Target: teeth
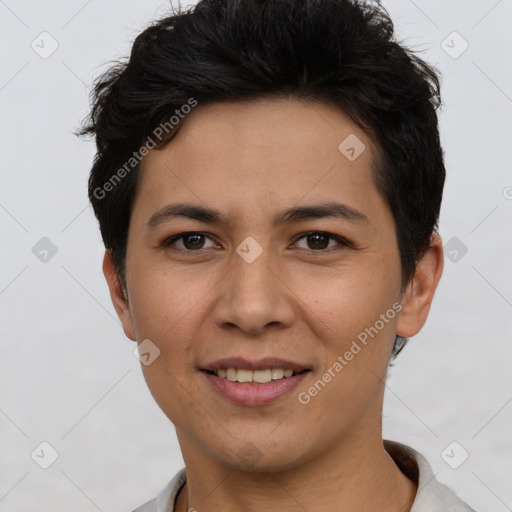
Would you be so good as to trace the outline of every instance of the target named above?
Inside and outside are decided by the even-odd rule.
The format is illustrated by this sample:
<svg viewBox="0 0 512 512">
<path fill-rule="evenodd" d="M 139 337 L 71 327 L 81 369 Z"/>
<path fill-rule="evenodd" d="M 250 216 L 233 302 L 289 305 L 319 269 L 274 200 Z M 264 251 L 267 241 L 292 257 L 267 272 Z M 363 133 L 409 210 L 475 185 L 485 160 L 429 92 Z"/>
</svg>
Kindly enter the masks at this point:
<svg viewBox="0 0 512 512">
<path fill-rule="evenodd" d="M 255 382 L 260 383 L 266 383 L 271 381 L 272 379 L 271 371 L 272 370 L 268 369 L 267 370 L 257 371 L 252 372 L 253 374 L 252 380 Z"/>
<path fill-rule="evenodd" d="M 229 368 L 226 370 L 220 370 L 216 373 L 220 378 L 224 378 L 230 381 L 235 382 L 235 381 L 243 383 L 267 383 L 273 380 L 279 380 L 283 378 L 291 377 L 293 374 L 293 370 L 274 369 L 270 369 L 253 371 L 244 369 L 239 369 Z"/>
<path fill-rule="evenodd" d="M 283 378 L 284 374 L 284 370 L 280 369 L 272 369 L 271 372 L 271 378 L 274 379 L 279 379 Z"/>
<path fill-rule="evenodd" d="M 251 382 L 253 379 L 253 371 L 249 370 L 238 370 L 237 375 L 237 381 L 240 382 Z"/>
</svg>

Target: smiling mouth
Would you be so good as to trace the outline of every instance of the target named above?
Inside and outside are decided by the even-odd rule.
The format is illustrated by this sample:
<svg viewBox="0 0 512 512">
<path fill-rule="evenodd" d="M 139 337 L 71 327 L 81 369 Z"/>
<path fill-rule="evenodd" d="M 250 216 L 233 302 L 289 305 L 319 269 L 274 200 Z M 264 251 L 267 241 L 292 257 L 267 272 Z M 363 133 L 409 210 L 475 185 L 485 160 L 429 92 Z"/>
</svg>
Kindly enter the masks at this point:
<svg viewBox="0 0 512 512">
<path fill-rule="evenodd" d="M 250 384 L 265 384 L 271 382 L 285 379 L 308 372 L 311 370 L 305 369 L 301 371 L 294 371 L 289 369 L 273 368 L 262 370 L 252 370 L 244 369 L 228 368 L 226 369 L 219 369 L 218 371 L 204 370 L 207 373 L 229 381 Z"/>
</svg>

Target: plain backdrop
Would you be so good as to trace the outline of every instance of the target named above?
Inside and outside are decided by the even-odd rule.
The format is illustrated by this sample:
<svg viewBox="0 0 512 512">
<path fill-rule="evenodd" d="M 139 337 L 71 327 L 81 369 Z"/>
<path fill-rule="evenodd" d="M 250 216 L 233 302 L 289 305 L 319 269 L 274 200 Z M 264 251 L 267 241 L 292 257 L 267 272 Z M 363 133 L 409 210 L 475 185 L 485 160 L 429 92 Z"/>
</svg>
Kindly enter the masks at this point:
<svg viewBox="0 0 512 512">
<path fill-rule="evenodd" d="M 134 38 L 150 21 L 171 11 L 165 1 L 61 0 L 34 1 L 0 0 L 0 234 L 0 511 L 5 512 L 54 512 L 58 510 L 128 512 L 156 495 L 183 464 L 173 427 L 151 398 L 133 351 L 135 344 L 126 339 L 113 310 L 101 270 L 102 244 L 97 225 L 87 200 L 86 182 L 94 154 L 94 142 L 77 139 L 72 133 L 87 112 L 91 82 L 111 61 L 128 54 Z M 425 328 L 412 339 L 389 374 L 384 411 L 384 437 L 409 444 L 426 455 L 438 479 L 447 484 L 479 512 L 504 512 L 512 509 L 512 444 L 510 437 L 512 422 L 512 269 L 511 265 L 512 175 L 510 162 L 512 105 L 512 0 L 387 0 L 383 3 L 396 23 L 397 38 L 441 70 L 444 106 L 440 118 L 447 177 L 439 230 L 447 249 L 444 273 Z M 40 467 L 58 456 L 48 470 Z"/>
</svg>

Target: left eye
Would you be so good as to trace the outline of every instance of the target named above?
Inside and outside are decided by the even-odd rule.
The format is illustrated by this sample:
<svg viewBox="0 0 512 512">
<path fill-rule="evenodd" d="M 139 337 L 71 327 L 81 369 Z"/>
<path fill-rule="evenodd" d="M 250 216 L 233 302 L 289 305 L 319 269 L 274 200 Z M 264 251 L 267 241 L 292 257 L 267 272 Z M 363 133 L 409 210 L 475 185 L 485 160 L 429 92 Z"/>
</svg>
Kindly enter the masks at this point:
<svg viewBox="0 0 512 512">
<path fill-rule="evenodd" d="M 338 245 L 348 245 L 344 240 L 338 237 L 325 232 L 312 231 L 305 234 L 300 237 L 297 242 L 304 239 L 306 240 L 306 244 L 311 247 L 305 247 L 305 249 L 315 251 L 315 252 L 322 251 L 328 248 L 330 249 L 329 245 L 329 241 L 336 241 Z"/>
</svg>

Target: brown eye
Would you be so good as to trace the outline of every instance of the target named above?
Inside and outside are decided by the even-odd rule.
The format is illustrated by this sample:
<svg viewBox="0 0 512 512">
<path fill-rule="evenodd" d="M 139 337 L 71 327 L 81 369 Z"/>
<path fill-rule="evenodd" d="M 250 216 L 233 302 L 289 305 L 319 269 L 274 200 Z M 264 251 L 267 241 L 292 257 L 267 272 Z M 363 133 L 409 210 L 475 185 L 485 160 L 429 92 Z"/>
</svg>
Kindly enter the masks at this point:
<svg viewBox="0 0 512 512">
<path fill-rule="evenodd" d="M 322 252 L 330 252 L 325 249 L 331 249 L 336 246 L 335 244 L 344 246 L 348 245 L 344 240 L 340 238 L 329 233 L 316 231 L 306 233 L 296 241 L 306 239 L 307 247 L 300 247 L 311 251 Z M 330 240 L 335 242 L 334 246 L 333 245 L 329 246 Z"/>
<path fill-rule="evenodd" d="M 200 234 L 187 234 L 182 237 L 184 247 L 187 249 L 192 250 L 196 249 L 201 249 L 204 243 L 204 235 Z"/>
<path fill-rule="evenodd" d="M 329 243 L 329 236 L 322 233 L 314 233 L 307 235 L 306 239 L 310 248 L 315 249 L 324 249 L 328 247 Z"/>
<path fill-rule="evenodd" d="M 198 232 L 190 232 L 186 233 L 182 233 L 174 236 L 167 239 L 163 242 L 163 246 L 167 247 L 171 247 L 175 246 L 179 250 L 186 252 L 199 252 L 200 250 L 215 247 L 215 243 L 211 243 L 213 244 L 208 247 L 204 247 L 206 239 L 212 240 L 208 236 L 202 233 Z"/>
</svg>

